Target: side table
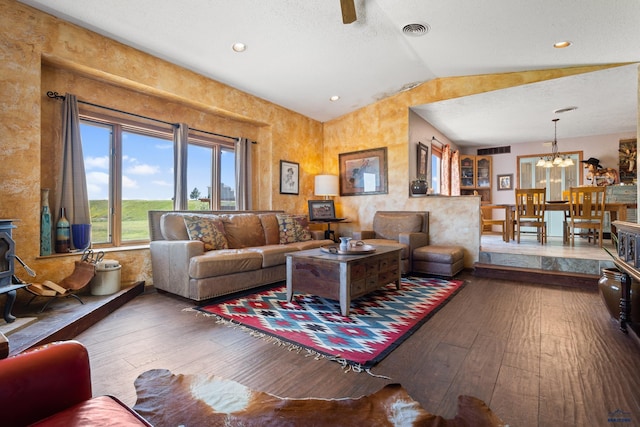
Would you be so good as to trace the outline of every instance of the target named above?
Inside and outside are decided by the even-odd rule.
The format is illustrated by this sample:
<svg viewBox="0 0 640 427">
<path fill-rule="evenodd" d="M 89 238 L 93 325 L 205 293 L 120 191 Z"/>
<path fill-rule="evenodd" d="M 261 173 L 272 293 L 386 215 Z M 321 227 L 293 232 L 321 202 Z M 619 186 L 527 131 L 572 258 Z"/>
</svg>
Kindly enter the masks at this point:
<svg viewBox="0 0 640 427">
<path fill-rule="evenodd" d="M 333 223 L 337 223 L 342 222 L 346 220 L 346 218 L 334 218 L 336 219 L 332 219 L 318 220 L 310 221 L 310 223 L 315 224 L 322 224 L 326 223 L 327 225 L 327 230 L 325 230 L 324 238 L 329 239 L 335 242 L 337 242 L 337 240 L 335 236 L 335 231 L 331 229 L 331 224 Z"/>
</svg>

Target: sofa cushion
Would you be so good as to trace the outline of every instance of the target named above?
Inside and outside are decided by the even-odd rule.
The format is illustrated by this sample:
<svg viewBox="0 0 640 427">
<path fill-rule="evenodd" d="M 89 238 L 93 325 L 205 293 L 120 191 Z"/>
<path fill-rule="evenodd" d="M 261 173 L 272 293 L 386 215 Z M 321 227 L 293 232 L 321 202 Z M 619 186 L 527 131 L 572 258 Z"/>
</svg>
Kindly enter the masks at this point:
<svg viewBox="0 0 640 427">
<path fill-rule="evenodd" d="M 280 243 L 280 238 L 278 220 L 275 214 L 259 214 L 260 221 L 261 221 L 265 237 L 266 245 L 276 245 Z"/>
<path fill-rule="evenodd" d="M 283 245 L 277 244 L 275 245 L 268 245 L 251 248 L 246 248 L 246 250 L 260 254 L 262 257 L 262 268 L 266 268 L 286 264 L 286 258 L 284 254 L 297 251 L 299 249 L 293 245 Z"/>
<path fill-rule="evenodd" d="M 169 212 L 161 216 L 160 225 L 161 232 L 165 240 L 190 240 L 184 221 L 183 214 L 175 212 Z"/>
<path fill-rule="evenodd" d="M 335 245 L 336 243 L 329 239 L 315 239 L 307 241 L 298 242 L 291 244 L 285 246 L 291 247 L 301 251 L 306 250 L 318 248 L 324 246 Z"/>
<path fill-rule="evenodd" d="M 379 212 L 375 214 L 373 222 L 373 229 L 378 239 L 398 240 L 399 233 L 404 232 L 421 232 L 423 227 L 423 219 L 422 215 L 415 213 L 398 214 L 400 213 L 387 214 Z"/>
<path fill-rule="evenodd" d="M 212 215 L 198 216 L 184 215 L 183 218 L 190 240 L 199 240 L 203 242 L 205 251 L 221 249 L 228 249 L 228 243 L 225 234 L 224 226 L 222 220 L 218 217 Z"/>
<path fill-rule="evenodd" d="M 279 231 L 280 235 L 279 244 L 285 244 L 312 240 L 307 217 L 308 216 L 304 215 L 276 214 L 279 226 Z"/>
<path fill-rule="evenodd" d="M 77 404 L 37 422 L 31 426 L 63 426 L 68 427 L 86 425 L 90 424 L 96 426 L 102 425 L 123 426 L 147 426 L 149 425 L 138 415 L 117 399 L 110 396 L 99 396 Z"/>
<path fill-rule="evenodd" d="M 260 218 L 254 214 L 231 214 L 227 215 L 221 215 L 224 225 L 225 232 L 230 249 L 238 249 L 248 247 L 261 246 L 266 244 L 265 235 Z"/>
<path fill-rule="evenodd" d="M 221 276 L 248 271 L 258 270 L 261 268 L 263 258 L 261 254 L 247 249 L 225 249 L 207 252 L 204 254 L 190 258 L 189 271 L 189 277 L 193 279 L 198 279 Z"/>
</svg>

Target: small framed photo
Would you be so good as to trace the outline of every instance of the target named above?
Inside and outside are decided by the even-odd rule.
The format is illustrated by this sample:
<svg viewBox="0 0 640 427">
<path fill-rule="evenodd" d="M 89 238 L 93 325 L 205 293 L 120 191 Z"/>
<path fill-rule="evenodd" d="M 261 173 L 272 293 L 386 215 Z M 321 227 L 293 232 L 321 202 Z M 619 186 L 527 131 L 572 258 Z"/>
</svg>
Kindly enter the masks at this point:
<svg viewBox="0 0 640 427">
<path fill-rule="evenodd" d="M 429 152 L 430 147 L 418 141 L 417 148 L 417 174 L 418 178 L 423 178 L 430 181 L 429 172 L 430 157 Z"/>
<path fill-rule="evenodd" d="M 366 195 L 381 194 L 388 194 L 387 163 L 387 147 L 379 148 L 347 153 L 340 153 L 339 155 L 340 196 Z"/>
<path fill-rule="evenodd" d="M 291 162 L 290 161 L 280 160 L 280 194 L 290 194 L 299 195 L 299 163 Z"/>
<path fill-rule="evenodd" d="M 503 175 L 497 175 L 498 186 L 498 190 L 512 190 L 513 188 L 513 174 L 505 174 Z"/>
<path fill-rule="evenodd" d="M 335 206 L 333 200 L 308 200 L 309 216 L 309 221 L 321 221 L 332 220 L 336 219 L 335 216 Z"/>
</svg>

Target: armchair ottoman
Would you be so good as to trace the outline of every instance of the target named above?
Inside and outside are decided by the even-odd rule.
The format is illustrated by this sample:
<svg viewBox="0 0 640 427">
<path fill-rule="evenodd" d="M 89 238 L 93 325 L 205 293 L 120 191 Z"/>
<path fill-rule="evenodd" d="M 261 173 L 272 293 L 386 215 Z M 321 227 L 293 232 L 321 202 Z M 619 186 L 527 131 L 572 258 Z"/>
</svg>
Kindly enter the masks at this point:
<svg viewBox="0 0 640 427">
<path fill-rule="evenodd" d="M 431 274 L 439 276 L 453 277 L 464 268 L 464 252 L 463 248 L 459 246 L 439 245 L 431 245 L 418 248 L 413 251 L 413 271 L 419 273 Z"/>
</svg>

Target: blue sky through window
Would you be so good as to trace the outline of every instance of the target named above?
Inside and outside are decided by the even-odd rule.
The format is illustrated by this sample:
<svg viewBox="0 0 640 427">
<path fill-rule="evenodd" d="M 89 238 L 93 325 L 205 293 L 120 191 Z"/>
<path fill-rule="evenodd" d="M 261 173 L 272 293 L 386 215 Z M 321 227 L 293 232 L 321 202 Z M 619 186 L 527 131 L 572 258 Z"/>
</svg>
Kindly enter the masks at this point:
<svg viewBox="0 0 640 427">
<path fill-rule="evenodd" d="M 128 132 L 123 132 L 122 199 L 143 200 L 170 200 L 173 196 L 173 144 L 171 140 Z M 109 150 L 111 128 L 97 124 L 81 123 L 81 130 L 89 199 L 94 200 L 108 199 L 109 191 Z M 211 185 L 211 156 L 192 156 L 189 160 L 188 180 L 189 184 L 189 194 L 196 186 L 204 198 L 207 194 L 207 187 Z M 222 184 L 235 188 L 234 161 L 234 153 L 223 151 L 221 157 L 221 178 Z"/>
</svg>

